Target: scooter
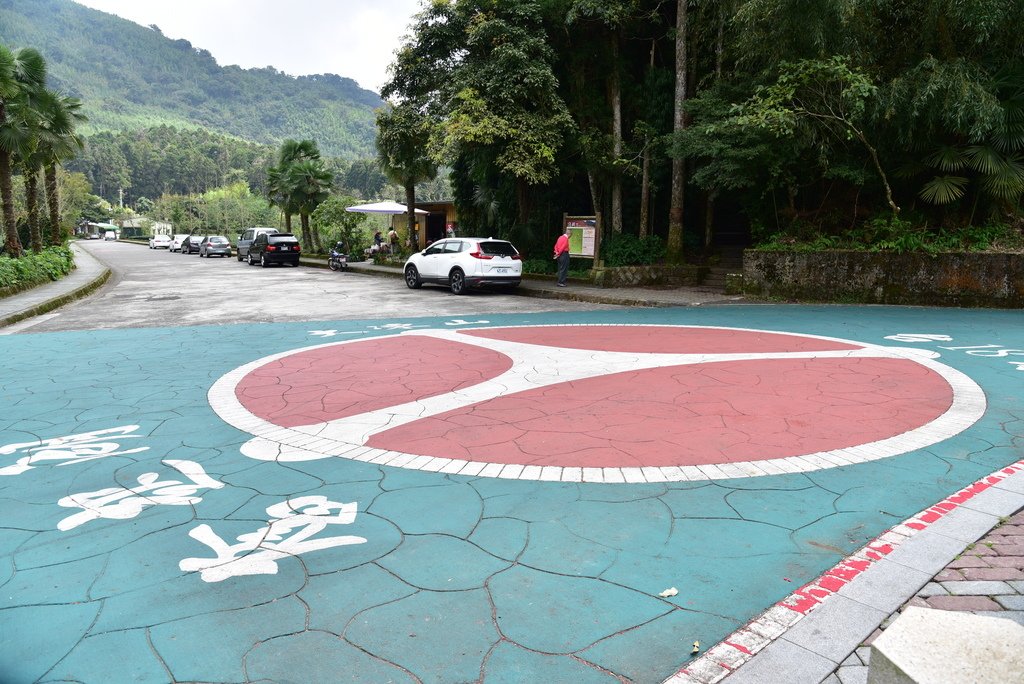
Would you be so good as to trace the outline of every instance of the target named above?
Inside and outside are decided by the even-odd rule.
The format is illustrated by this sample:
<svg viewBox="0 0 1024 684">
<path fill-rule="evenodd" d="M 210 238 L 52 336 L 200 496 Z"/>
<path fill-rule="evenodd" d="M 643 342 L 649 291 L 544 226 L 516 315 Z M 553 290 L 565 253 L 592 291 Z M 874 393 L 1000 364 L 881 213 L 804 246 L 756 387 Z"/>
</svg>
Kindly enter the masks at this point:
<svg viewBox="0 0 1024 684">
<path fill-rule="evenodd" d="M 338 250 L 341 245 L 337 245 L 331 250 L 328 262 L 330 269 L 334 271 L 347 270 L 348 264 L 348 255 Z"/>
</svg>

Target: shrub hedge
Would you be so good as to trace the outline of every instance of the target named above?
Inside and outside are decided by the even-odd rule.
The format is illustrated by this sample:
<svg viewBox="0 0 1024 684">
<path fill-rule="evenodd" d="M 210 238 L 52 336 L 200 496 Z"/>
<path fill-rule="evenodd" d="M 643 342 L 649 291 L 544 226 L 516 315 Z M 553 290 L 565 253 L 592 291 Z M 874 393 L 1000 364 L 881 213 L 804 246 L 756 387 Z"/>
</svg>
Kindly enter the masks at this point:
<svg viewBox="0 0 1024 684">
<path fill-rule="evenodd" d="M 55 281 L 68 274 L 74 267 L 73 255 L 69 247 L 48 247 L 38 254 L 30 252 L 19 258 L 13 259 L 6 255 L 0 256 L 0 295 L 7 291 L 17 291 L 50 281 Z"/>
</svg>

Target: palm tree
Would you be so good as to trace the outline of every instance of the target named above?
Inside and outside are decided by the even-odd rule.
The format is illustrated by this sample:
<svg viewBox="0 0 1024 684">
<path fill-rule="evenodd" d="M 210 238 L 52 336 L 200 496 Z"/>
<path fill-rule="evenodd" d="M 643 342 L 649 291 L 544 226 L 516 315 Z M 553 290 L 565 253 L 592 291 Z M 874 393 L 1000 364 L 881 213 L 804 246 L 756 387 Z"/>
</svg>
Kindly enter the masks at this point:
<svg viewBox="0 0 1024 684">
<path fill-rule="evenodd" d="M 291 232 L 291 214 L 294 213 L 294 208 L 291 204 L 290 191 L 286 184 L 286 175 L 278 166 L 271 166 L 267 172 L 267 194 L 270 205 L 278 207 L 284 213 L 286 232 Z"/>
<path fill-rule="evenodd" d="M 42 250 L 42 238 L 39 217 L 39 176 L 44 167 L 49 166 L 58 153 L 66 155 L 65 149 L 72 144 L 66 138 L 73 134 L 71 113 L 66 109 L 60 95 L 41 87 L 32 96 L 31 106 L 24 111 L 28 134 L 20 136 L 20 144 L 15 156 L 18 165 L 21 169 L 25 187 L 26 205 L 31 248 L 37 254 Z M 59 230 L 51 230 L 51 239 L 56 234 L 59 245 Z"/>
<path fill-rule="evenodd" d="M 46 63 L 39 52 L 28 47 L 13 51 L 0 44 L 0 196 L 5 234 L 5 250 L 9 255 L 18 256 L 22 253 L 22 246 L 17 231 L 14 214 L 12 182 L 12 166 L 15 154 L 24 150 L 31 136 L 30 117 L 32 98 L 43 86 L 46 76 Z"/>
<path fill-rule="evenodd" d="M 437 165 L 426 153 L 429 136 L 429 122 L 410 105 L 397 105 L 392 110 L 378 110 L 376 144 L 378 151 L 378 159 L 382 170 L 389 180 L 403 186 L 405 190 L 408 221 L 408 236 L 413 249 L 418 249 L 419 238 L 415 230 L 415 187 L 417 183 L 435 178 L 437 174 Z"/>
<path fill-rule="evenodd" d="M 43 127 L 47 134 L 41 137 L 39 144 L 43 165 L 50 226 L 49 244 L 55 246 L 61 244 L 59 193 L 57 182 L 57 166 L 64 161 L 74 158 L 84 147 L 84 141 L 74 130 L 77 123 L 87 121 L 86 116 L 79 111 L 82 105 L 78 99 L 51 93 L 43 101 L 40 111 Z"/>
<path fill-rule="evenodd" d="M 299 211 L 292 198 L 293 190 L 289 184 L 289 170 L 292 165 L 298 162 L 308 160 L 317 160 L 321 158 L 320 152 L 315 142 L 311 140 L 298 141 L 291 139 L 286 139 L 279 150 L 277 164 L 268 169 L 267 192 L 271 205 L 279 207 L 284 214 L 286 232 L 291 232 L 291 215 Z"/>
<path fill-rule="evenodd" d="M 25 188 L 26 210 L 29 229 L 29 238 L 32 251 L 37 254 L 42 251 L 42 242 L 39 221 L 39 190 L 38 186 L 39 172 L 42 162 L 37 143 L 37 139 L 33 138 L 30 143 L 18 156 Z"/>
<path fill-rule="evenodd" d="M 286 175 L 287 184 L 291 190 L 291 195 L 294 205 L 300 215 L 303 249 L 323 253 L 318 230 L 311 233 L 309 217 L 316 208 L 329 197 L 333 182 L 333 174 L 324 167 L 322 160 L 316 158 L 297 161 L 290 166 Z"/>
</svg>

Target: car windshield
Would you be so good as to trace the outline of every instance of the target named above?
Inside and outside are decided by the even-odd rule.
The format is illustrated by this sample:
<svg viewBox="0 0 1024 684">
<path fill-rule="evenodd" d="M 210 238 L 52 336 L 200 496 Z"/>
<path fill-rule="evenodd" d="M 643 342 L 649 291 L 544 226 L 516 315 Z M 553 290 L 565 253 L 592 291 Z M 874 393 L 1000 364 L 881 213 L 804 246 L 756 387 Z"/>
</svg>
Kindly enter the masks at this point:
<svg viewBox="0 0 1024 684">
<path fill-rule="evenodd" d="M 506 241 L 487 241 L 479 243 L 479 249 L 482 254 L 493 256 L 515 256 L 517 252 L 513 245 Z"/>
<path fill-rule="evenodd" d="M 209 237 L 208 242 L 212 244 L 222 244 L 227 243 L 227 238 L 219 236 Z"/>
</svg>

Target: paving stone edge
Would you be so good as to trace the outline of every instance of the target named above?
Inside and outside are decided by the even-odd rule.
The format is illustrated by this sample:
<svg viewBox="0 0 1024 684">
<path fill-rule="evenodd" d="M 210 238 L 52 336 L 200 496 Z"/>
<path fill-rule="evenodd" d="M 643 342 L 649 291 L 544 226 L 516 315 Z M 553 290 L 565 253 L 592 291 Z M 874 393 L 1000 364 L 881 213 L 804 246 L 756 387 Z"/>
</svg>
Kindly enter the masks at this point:
<svg viewBox="0 0 1024 684">
<path fill-rule="evenodd" d="M 781 638 L 800 621 L 805 619 L 852 580 L 862 575 L 912 537 L 962 507 L 969 501 L 1017 473 L 1024 473 L 1024 458 L 983 478 L 893 527 L 824 573 L 814 581 L 797 590 L 727 637 L 667 679 L 664 684 L 715 684 L 735 672 L 757 654 Z M 860 643 L 849 646 L 851 653 Z"/>
</svg>

